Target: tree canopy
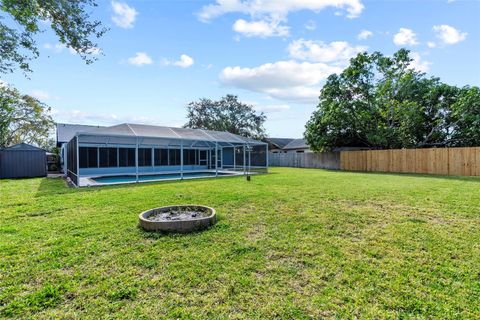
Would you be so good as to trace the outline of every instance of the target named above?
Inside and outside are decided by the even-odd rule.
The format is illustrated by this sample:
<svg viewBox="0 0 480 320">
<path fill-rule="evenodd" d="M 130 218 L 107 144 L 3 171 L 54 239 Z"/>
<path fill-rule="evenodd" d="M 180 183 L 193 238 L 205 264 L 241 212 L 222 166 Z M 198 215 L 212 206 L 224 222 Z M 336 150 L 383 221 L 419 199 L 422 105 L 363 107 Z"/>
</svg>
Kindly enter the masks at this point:
<svg viewBox="0 0 480 320">
<path fill-rule="evenodd" d="M 50 115 L 50 108 L 46 105 L 38 100 L 30 96 L 20 94 L 18 90 L 4 85 L 0 85 L 0 148 L 9 146 L 18 143 L 23 142 L 43 147 L 49 144 L 48 138 L 49 134 L 53 127 L 54 123 Z"/>
<path fill-rule="evenodd" d="M 205 98 L 189 103 L 187 107 L 187 115 L 188 121 L 184 127 L 222 131 L 225 131 L 247 137 L 259 139 L 263 138 L 265 134 L 264 124 L 266 117 L 263 112 L 256 112 L 252 106 L 238 101 L 238 97 L 234 95 L 227 95 L 216 101 Z"/>
<path fill-rule="evenodd" d="M 99 21 L 91 20 L 87 11 L 88 7 L 97 7 L 95 0 L 77 0 L 73 1 L 57 0 L 30 1 L 26 0 L 0 0 L 0 9 L 3 13 L 0 17 L 0 73 L 11 73 L 18 67 L 25 73 L 31 71 L 29 62 L 40 55 L 33 35 L 42 32 L 41 24 L 44 22 L 48 24 L 58 37 L 60 43 L 76 51 L 83 60 L 88 64 L 97 58 L 93 55 L 98 49 L 94 39 L 101 37 L 106 31 Z M 15 22 L 9 24 L 5 23 L 6 18 Z"/>
<path fill-rule="evenodd" d="M 467 86 L 460 88 L 442 83 L 439 78 L 429 77 L 413 68 L 408 50 L 402 49 L 389 58 L 378 52 L 372 54 L 361 53 L 351 60 L 349 66 L 340 74 L 331 74 L 320 92 L 320 102 L 306 125 L 305 138 L 312 149 L 316 151 L 330 150 L 336 147 L 355 146 L 381 149 L 444 146 L 475 146 L 480 144 L 480 88 Z"/>
</svg>

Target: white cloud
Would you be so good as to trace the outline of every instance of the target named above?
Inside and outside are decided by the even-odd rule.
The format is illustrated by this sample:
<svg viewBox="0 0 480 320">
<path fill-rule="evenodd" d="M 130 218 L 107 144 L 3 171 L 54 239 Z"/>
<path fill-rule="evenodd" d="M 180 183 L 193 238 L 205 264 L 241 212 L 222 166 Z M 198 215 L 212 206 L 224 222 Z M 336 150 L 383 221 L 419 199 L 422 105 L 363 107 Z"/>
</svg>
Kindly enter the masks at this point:
<svg viewBox="0 0 480 320">
<path fill-rule="evenodd" d="M 41 90 L 35 89 L 37 90 L 33 90 L 28 94 L 31 96 L 41 101 L 49 100 L 51 98 L 48 92 Z"/>
<path fill-rule="evenodd" d="M 94 48 L 87 49 L 85 52 L 85 54 L 90 54 L 96 56 L 100 54 L 102 52 L 100 48 L 96 47 L 92 47 Z M 78 53 L 75 49 L 71 48 L 68 48 L 69 52 L 74 55 Z"/>
<path fill-rule="evenodd" d="M 254 103 L 254 109 L 260 112 L 269 113 L 275 113 L 288 110 L 290 109 L 290 106 L 286 104 L 265 105 L 261 105 Z"/>
<path fill-rule="evenodd" d="M 430 48 L 435 48 L 436 47 L 436 43 L 431 41 L 429 41 L 428 43 L 427 41 L 427 46 Z"/>
<path fill-rule="evenodd" d="M 101 113 L 80 111 L 76 109 L 70 110 L 64 110 L 52 108 L 51 115 L 56 122 L 75 123 L 81 123 L 97 125 L 115 125 L 121 123 L 133 123 L 157 125 L 164 125 L 178 127 L 182 126 L 184 124 L 179 121 L 175 121 L 165 122 L 164 118 L 160 119 L 152 116 L 144 116 L 136 114 L 120 115 L 113 113 Z"/>
<path fill-rule="evenodd" d="M 449 45 L 455 44 L 462 41 L 466 39 L 467 35 L 467 33 L 465 32 L 461 32 L 455 28 L 451 26 L 447 25 L 434 25 L 433 30 L 437 36 L 444 44 Z"/>
<path fill-rule="evenodd" d="M 86 53 L 89 54 L 95 55 L 99 55 L 101 53 L 101 49 L 97 47 L 92 48 L 88 49 Z"/>
<path fill-rule="evenodd" d="M 398 33 L 394 35 L 393 41 L 395 44 L 400 46 L 405 45 L 417 45 L 418 43 L 418 39 L 417 41 L 416 35 L 411 29 L 405 28 L 400 28 Z"/>
<path fill-rule="evenodd" d="M 315 41 L 300 39 L 289 44 L 288 49 L 289 53 L 292 58 L 317 62 L 333 63 L 338 64 L 343 64 L 347 63 L 349 59 L 361 52 L 367 50 L 367 47 L 363 46 L 357 46 L 353 47 L 348 44 L 348 42 L 341 41 L 337 41 L 329 43 L 325 43 L 321 41 Z"/>
<path fill-rule="evenodd" d="M 433 64 L 429 61 L 423 60 L 421 56 L 418 52 L 412 52 L 411 51 L 410 56 L 413 60 L 410 64 L 411 67 L 416 70 L 422 72 L 428 72 L 429 69 L 431 64 Z"/>
<path fill-rule="evenodd" d="M 127 62 L 130 64 L 137 66 L 139 66 L 148 65 L 153 63 L 153 60 L 144 52 L 137 52 L 135 55 L 135 56 L 128 58 Z"/>
<path fill-rule="evenodd" d="M 364 40 L 372 36 L 373 36 L 373 32 L 363 29 L 365 30 L 361 30 L 357 37 L 360 40 Z"/>
<path fill-rule="evenodd" d="M 64 51 L 66 49 L 68 49 L 71 54 L 75 54 L 77 52 L 73 49 L 71 48 L 68 48 L 65 44 L 61 43 L 57 43 L 53 44 L 49 43 L 45 43 L 43 46 L 44 48 L 52 51 L 56 53 L 60 53 Z"/>
<path fill-rule="evenodd" d="M 266 16 L 275 17 L 279 19 L 286 18 L 289 13 L 294 11 L 307 10 L 318 12 L 328 7 L 343 9 L 347 11 L 347 16 L 351 18 L 358 17 L 365 7 L 360 0 L 281 0 L 283 1 L 274 0 L 216 0 L 215 3 L 204 6 L 198 16 L 200 20 L 205 22 L 227 13 L 240 13 L 247 14 L 253 17 Z"/>
<path fill-rule="evenodd" d="M 167 59 L 164 58 L 161 62 L 163 65 L 167 66 L 172 65 L 177 66 L 183 68 L 187 68 L 193 65 L 194 63 L 194 59 L 191 57 L 185 54 L 182 54 L 179 59 L 175 61 Z M 209 65 L 205 67 L 208 69 L 211 68 L 211 65 Z"/>
<path fill-rule="evenodd" d="M 311 103 L 316 101 L 320 90 L 319 83 L 331 74 L 340 72 L 341 68 L 335 67 L 322 63 L 297 62 L 292 60 L 287 61 L 280 61 L 273 63 L 268 63 L 252 68 L 244 68 L 237 66 L 224 68 L 220 75 L 220 81 L 225 85 L 261 93 L 267 93 L 270 97 L 289 101 L 293 101 L 303 103 Z"/>
<path fill-rule="evenodd" d="M 247 37 L 263 37 L 261 38 L 276 36 L 288 36 L 289 32 L 289 27 L 282 25 L 281 26 L 279 21 L 272 21 L 268 22 L 263 20 L 249 22 L 243 19 L 238 19 L 233 26 L 233 30 Z"/>
<path fill-rule="evenodd" d="M 315 21 L 311 20 L 309 20 L 304 26 L 307 30 L 311 31 L 315 30 L 317 26 Z"/>
<path fill-rule="evenodd" d="M 75 49 L 69 47 L 62 43 L 57 43 L 53 44 L 49 43 L 44 43 L 43 47 L 48 50 L 50 50 L 54 52 L 55 53 L 61 53 L 65 50 L 68 49 L 68 51 L 73 55 L 78 53 Z M 85 54 L 89 54 L 97 56 L 101 53 L 101 49 L 97 47 L 94 47 L 87 50 L 86 50 Z"/>
<path fill-rule="evenodd" d="M 194 59 L 189 56 L 185 54 L 183 54 L 179 57 L 181 58 L 177 61 L 173 62 L 173 65 L 183 68 L 187 68 L 193 65 L 194 63 Z"/>
<path fill-rule="evenodd" d="M 133 28 L 136 17 L 139 13 L 134 8 L 125 3 L 115 1 L 111 1 L 111 4 L 113 12 L 114 13 L 111 18 L 114 23 L 119 27 L 128 29 L 129 28 Z"/>
<path fill-rule="evenodd" d="M 347 17 L 352 18 L 358 17 L 364 8 L 361 0 L 284 0 L 280 1 L 276 0 L 216 0 L 214 3 L 204 6 L 198 15 L 200 21 L 207 22 L 219 16 L 229 13 L 239 13 L 251 16 L 252 21 L 247 21 L 243 19 L 237 20 L 233 26 L 234 30 L 247 36 L 252 37 L 257 36 L 261 37 L 278 36 L 288 36 L 289 27 L 283 24 L 287 21 L 288 14 L 295 11 L 308 10 L 318 12 L 328 7 L 347 10 Z"/>
</svg>

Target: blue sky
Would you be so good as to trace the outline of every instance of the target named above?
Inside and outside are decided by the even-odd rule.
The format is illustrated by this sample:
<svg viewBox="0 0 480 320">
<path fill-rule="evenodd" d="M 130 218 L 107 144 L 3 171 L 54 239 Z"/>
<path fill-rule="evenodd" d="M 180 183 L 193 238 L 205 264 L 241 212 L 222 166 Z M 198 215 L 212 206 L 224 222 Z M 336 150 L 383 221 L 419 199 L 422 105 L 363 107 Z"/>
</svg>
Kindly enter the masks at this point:
<svg viewBox="0 0 480 320">
<path fill-rule="evenodd" d="M 19 72 L 9 75 L 2 75 L 2 80 L 12 84 L 24 92 L 34 95 L 51 106 L 55 120 L 63 122 L 106 125 L 129 122 L 179 126 L 185 123 L 185 107 L 188 102 L 204 97 L 216 99 L 228 93 L 237 94 L 241 100 L 252 104 L 267 114 L 266 130 L 271 137 L 302 137 L 305 123 L 316 106 L 320 89 L 329 74 L 341 71 L 347 64 L 350 57 L 361 51 L 379 51 L 389 55 L 403 47 L 411 50 L 415 59 L 414 67 L 440 78 L 447 83 L 458 85 L 480 85 L 480 1 L 372 1 L 350 0 L 264 0 L 158 1 L 148 0 L 106 1 L 100 0 L 93 12 L 94 17 L 101 20 L 111 30 L 97 42 L 102 53 L 94 64 L 86 65 L 76 54 L 61 46 L 45 24 L 47 31 L 36 37 L 41 53 L 41 57 L 32 63 L 33 72 L 28 80 Z"/>
</svg>

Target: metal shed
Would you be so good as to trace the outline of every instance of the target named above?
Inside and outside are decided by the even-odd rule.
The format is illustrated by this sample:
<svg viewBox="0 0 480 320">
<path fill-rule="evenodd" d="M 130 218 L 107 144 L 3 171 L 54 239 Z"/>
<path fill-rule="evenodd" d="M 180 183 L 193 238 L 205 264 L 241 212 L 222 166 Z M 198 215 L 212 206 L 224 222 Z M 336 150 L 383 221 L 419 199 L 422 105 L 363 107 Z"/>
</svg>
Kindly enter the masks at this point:
<svg viewBox="0 0 480 320">
<path fill-rule="evenodd" d="M 17 178 L 38 177 L 47 176 L 46 155 L 46 151 L 37 147 L 23 143 L 21 143 L 16 145 L 0 150 L 0 178 Z"/>
</svg>

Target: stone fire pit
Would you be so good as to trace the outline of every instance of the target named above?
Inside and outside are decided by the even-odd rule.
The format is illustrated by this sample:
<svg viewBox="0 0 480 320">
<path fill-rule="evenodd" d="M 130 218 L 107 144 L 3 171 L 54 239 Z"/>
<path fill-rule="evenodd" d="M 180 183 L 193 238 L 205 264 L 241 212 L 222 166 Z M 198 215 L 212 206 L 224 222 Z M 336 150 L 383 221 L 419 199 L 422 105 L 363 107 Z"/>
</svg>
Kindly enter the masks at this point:
<svg viewBox="0 0 480 320">
<path fill-rule="evenodd" d="M 216 222 L 216 214 L 214 209 L 210 207 L 197 205 L 180 205 L 178 206 L 169 206 L 152 209 L 142 212 L 139 216 L 139 224 L 144 230 L 151 231 L 158 231 L 182 233 L 187 233 L 208 228 Z"/>
</svg>

